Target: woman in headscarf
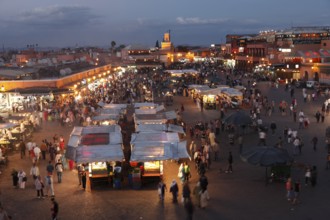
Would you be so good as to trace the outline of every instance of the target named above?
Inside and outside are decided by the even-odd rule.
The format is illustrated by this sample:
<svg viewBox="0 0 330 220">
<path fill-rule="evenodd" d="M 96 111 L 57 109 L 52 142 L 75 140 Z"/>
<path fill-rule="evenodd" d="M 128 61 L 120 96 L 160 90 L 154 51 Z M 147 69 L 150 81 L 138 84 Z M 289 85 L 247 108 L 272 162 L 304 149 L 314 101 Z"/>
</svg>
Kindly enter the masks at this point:
<svg viewBox="0 0 330 220">
<path fill-rule="evenodd" d="M 173 203 L 177 203 L 178 199 L 177 201 L 178 193 L 179 189 L 178 188 L 177 182 L 174 180 L 173 180 L 170 187 L 170 191 L 172 194 L 172 199 Z"/>
</svg>

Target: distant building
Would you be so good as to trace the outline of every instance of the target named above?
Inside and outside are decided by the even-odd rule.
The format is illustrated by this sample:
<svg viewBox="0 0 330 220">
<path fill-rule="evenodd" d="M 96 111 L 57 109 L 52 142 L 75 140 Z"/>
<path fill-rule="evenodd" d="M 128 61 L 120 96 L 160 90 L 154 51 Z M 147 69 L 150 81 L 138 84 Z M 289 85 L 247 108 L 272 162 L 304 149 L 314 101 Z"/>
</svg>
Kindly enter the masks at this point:
<svg viewBox="0 0 330 220">
<path fill-rule="evenodd" d="M 321 81 L 325 81 L 330 82 L 330 70 L 329 66 L 330 57 L 328 53 L 330 50 L 330 27 L 318 26 L 314 27 L 294 27 L 279 31 L 263 31 L 255 35 L 226 35 L 226 52 L 230 46 L 230 57 L 234 58 L 236 62 L 236 68 L 244 72 L 252 72 L 256 67 L 260 68 L 283 65 L 287 68 L 279 70 L 278 74 L 285 78 L 299 78 L 318 79 Z"/>
</svg>

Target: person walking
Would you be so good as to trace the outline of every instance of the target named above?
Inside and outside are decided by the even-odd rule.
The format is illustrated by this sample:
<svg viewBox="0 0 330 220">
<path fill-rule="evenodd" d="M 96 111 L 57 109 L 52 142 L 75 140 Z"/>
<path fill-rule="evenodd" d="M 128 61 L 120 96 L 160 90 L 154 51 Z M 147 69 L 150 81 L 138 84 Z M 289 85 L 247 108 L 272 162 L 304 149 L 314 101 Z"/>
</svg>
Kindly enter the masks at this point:
<svg viewBox="0 0 330 220">
<path fill-rule="evenodd" d="M 274 135 L 276 131 L 277 126 L 275 122 L 273 120 L 270 125 L 271 131 L 272 129 L 272 134 Z"/>
<path fill-rule="evenodd" d="M 309 166 L 306 168 L 305 175 L 305 186 L 308 186 L 311 181 L 311 170 Z"/>
<path fill-rule="evenodd" d="M 200 197 L 200 206 L 203 210 L 204 209 L 206 208 L 208 204 L 208 200 L 210 199 L 207 189 L 203 190 L 205 189 L 201 189 L 200 193 L 199 191 Z"/>
<path fill-rule="evenodd" d="M 161 180 L 158 185 L 158 191 L 159 197 L 161 202 L 164 202 L 165 194 L 165 193 L 167 190 L 166 184 L 162 181 L 164 180 Z"/>
<path fill-rule="evenodd" d="M 37 163 L 39 162 L 41 150 L 37 145 L 33 148 L 34 156 L 34 162 Z"/>
<path fill-rule="evenodd" d="M 202 189 L 203 190 L 207 190 L 208 182 L 208 181 L 207 177 L 203 174 L 200 178 L 199 181 L 201 190 Z"/>
<path fill-rule="evenodd" d="M 35 180 L 35 182 L 34 182 L 37 193 L 37 198 L 44 198 L 43 187 L 44 189 L 44 183 L 42 181 L 40 176 L 38 176 Z"/>
<path fill-rule="evenodd" d="M 18 180 L 19 188 L 21 189 L 25 189 L 25 185 L 27 180 L 26 173 L 21 169 L 18 173 Z"/>
<path fill-rule="evenodd" d="M 62 175 L 64 168 L 63 170 L 63 165 L 60 159 L 59 159 L 55 165 L 55 169 L 57 173 L 58 183 L 61 183 L 62 181 Z"/>
<path fill-rule="evenodd" d="M 25 158 L 26 152 L 26 146 L 23 140 L 21 140 L 19 144 L 20 154 L 22 160 L 23 158 L 24 156 Z"/>
<path fill-rule="evenodd" d="M 289 202 L 292 201 L 292 192 L 293 188 L 292 183 L 292 179 L 289 177 L 286 182 L 286 190 L 287 194 L 286 192 L 286 197 Z"/>
<path fill-rule="evenodd" d="M 191 190 L 190 189 L 188 182 L 184 182 L 183 188 L 182 191 L 182 200 L 185 205 L 188 201 L 190 201 Z"/>
<path fill-rule="evenodd" d="M 299 196 L 300 198 L 300 193 L 301 185 L 299 181 L 295 181 L 294 186 L 294 198 L 292 204 L 295 205 L 299 203 L 300 203 Z"/>
<path fill-rule="evenodd" d="M 184 179 L 185 181 L 189 181 L 189 177 L 190 179 L 191 177 L 190 167 L 186 161 L 185 160 L 183 167 L 184 175 Z"/>
<path fill-rule="evenodd" d="M 173 203 L 177 203 L 178 199 L 177 201 L 178 193 L 179 189 L 176 181 L 174 180 L 173 180 L 170 187 L 170 193 L 172 193 L 172 201 Z"/>
<path fill-rule="evenodd" d="M 18 171 L 14 169 L 13 169 L 11 173 L 13 185 L 14 188 L 18 188 L 18 182 L 19 180 L 18 175 Z"/>
<path fill-rule="evenodd" d="M 59 211 L 59 206 L 56 200 L 54 199 L 56 198 L 52 198 L 51 201 L 52 205 L 51 206 L 51 216 L 52 220 L 57 220 L 57 216 Z"/>
<path fill-rule="evenodd" d="M 46 160 L 47 145 L 45 141 L 46 140 L 42 140 L 42 142 L 40 146 L 41 153 L 42 155 L 42 159 L 45 160 Z"/>
<path fill-rule="evenodd" d="M 316 186 L 317 182 L 317 167 L 315 166 L 313 166 L 311 172 L 311 186 L 314 187 Z"/>
<path fill-rule="evenodd" d="M 259 141 L 258 145 L 260 146 L 261 144 L 265 146 L 266 146 L 266 132 L 263 130 L 262 129 L 259 133 Z"/>
<path fill-rule="evenodd" d="M 189 199 L 184 203 L 184 207 L 186 211 L 187 215 L 187 220 L 192 220 L 193 218 L 194 207 L 192 202 L 191 199 Z"/>
<path fill-rule="evenodd" d="M 239 152 L 239 154 L 241 154 L 243 149 L 243 136 L 241 133 L 238 137 Z"/>
<path fill-rule="evenodd" d="M 80 186 L 82 183 L 82 174 L 84 170 L 84 169 L 83 165 L 79 164 L 77 167 L 78 178 L 79 184 Z"/>
<path fill-rule="evenodd" d="M 46 170 L 48 173 L 48 175 L 52 175 L 54 170 L 54 167 L 51 160 L 50 160 L 46 168 Z"/>
<path fill-rule="evenodd" d="M 44 181 L 45 189 L 45 194 L 46 198 L 48 196 L 48 192 L 50 191 L 51 197 L 55 197 L 54 188 L 53 181 L 53 177 L 51 175 L 47 175 L 46 177 L 45 175 L 45 183 Z"/>
<path fill-rule="evenodd" d="M 86 174 L 87 176 L 85 169 L 83 169 L 81 173 L 81 181 L 83 190 L 86 190 L 86 187 L 87 178 Z"/>
<path fill-rule="evenodd" d="M 233 171 L 232 167 L 233 161 L 233 157 L 231 152 L 229 152 L 228 161 L 228 167 L 226 173 L 232 173 Z"/>
<path fill-rule="evenodd" d="M 198 207 L 200 207 L 200 196 L 201 186 L 200 181 L 198 181 L 195 186 L 193 190 L 193 194 L 194 196 Z"/>
<path fill-rule="evenodd" d="M 30 174 L 33 178 L 35 181 L 37 178 L 40 174 L 39 168 L 34 162 L 30 170 Z"/>
<path fill-rule="evenodd" d="M 317 136 L 314 136 L 311 141 L 313 145 L 313 149 L 315 153 L 317 150 L 317 146 L 318 140 Z"/>
</svg>

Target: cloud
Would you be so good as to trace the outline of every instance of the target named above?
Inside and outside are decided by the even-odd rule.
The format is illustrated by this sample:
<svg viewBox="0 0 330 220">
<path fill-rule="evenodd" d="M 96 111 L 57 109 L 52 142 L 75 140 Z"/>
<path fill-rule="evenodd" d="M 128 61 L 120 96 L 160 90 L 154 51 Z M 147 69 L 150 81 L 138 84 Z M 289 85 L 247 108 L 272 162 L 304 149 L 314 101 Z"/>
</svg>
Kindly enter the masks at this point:
<svg viewBox="0 0 330 220">
<path fill-rule="evenodd" d="M 89 24 L 95 22 L 93 21 L 99 17 L 92 14 L 91 9 L 87 7 L 83 6 L 62 6 L 52 5 L 54 6 L 43 7 L 39 7 L 28 11 L 24 11 L 20 13 L 11 20 L 13 23 L 25 25 L 43 26 L 60 27 L 62 28 L 76 26 L 80 26 L 85 24 Z"/>
<path fill-rule="evenodd" d="M 229 19 L 224 18 L 222 19 L 202 19 L 198 17 L 190 17 L 186 18 L 182 17 L 177 17 L 176 20 L 177 23 L 181 25 L 197 25 L 214 24 L 219 24 L 226 23 Z"/>
</svg>

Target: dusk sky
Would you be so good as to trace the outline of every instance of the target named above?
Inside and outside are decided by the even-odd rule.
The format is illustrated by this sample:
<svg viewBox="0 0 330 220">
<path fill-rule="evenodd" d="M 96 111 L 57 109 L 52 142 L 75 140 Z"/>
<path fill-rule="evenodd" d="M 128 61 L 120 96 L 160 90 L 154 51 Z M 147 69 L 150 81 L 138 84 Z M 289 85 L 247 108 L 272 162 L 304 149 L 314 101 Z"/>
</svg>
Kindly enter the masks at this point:
<svg viewBox="0 0 330 220">
<path fill-rule="evenodd" d="M 171 30 L 172 41 L 175 46 L 184 44 L 189 45 L 209 45 L 213 43 L 225 43 L 225 34 L 239 34 L 256 33 L 263 30 L 288 28 L 292 26 L 330 26 L 330 0 L 278 0 L 274 1 L 262 0 L 154 0 L 0 0 L 0 45 L 7 47 L 23 47 L 29 44 L 37 44 L 41 47 L 54 46 L 58 47 L 79 46 L 110 46 L 110 41 L 114 41 L 118 44 L 140 44 L 154 47 L 156 40 L 161 41 L 164 32 Z"/>
</svg>

